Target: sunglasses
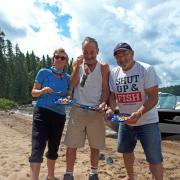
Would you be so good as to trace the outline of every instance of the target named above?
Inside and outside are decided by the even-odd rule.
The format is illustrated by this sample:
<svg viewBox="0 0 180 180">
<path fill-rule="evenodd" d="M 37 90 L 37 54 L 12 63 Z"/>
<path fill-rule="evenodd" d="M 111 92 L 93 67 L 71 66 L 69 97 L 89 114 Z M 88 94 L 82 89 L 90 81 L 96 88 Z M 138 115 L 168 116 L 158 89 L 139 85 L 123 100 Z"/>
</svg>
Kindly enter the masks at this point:
<svg viewBox="0 0 180 180">
<path fill-rule="evenodd" d="M 63 61 L 67 59 L 65 56 L 63 56 L 55 55 L 54 57 L 55 59 L 59 59 Z"/>
</svg>

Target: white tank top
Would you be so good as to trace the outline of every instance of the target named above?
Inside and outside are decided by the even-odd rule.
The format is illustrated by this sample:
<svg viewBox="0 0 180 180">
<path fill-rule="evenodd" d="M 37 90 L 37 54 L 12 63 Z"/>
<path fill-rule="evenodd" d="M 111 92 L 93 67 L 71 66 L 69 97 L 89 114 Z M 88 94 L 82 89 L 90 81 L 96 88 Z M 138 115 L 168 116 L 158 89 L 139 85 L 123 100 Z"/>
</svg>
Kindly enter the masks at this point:
<svg viewBox="0 0 180 180">
<path fill-rule="evenodd" d="M 77 101 L 78 103 L 91 106 L 96 106 L 100 104 L 101 97 L 102 93 L 102 78 L 101 69 L 101 65 L 98 61 L 95 68 L 89 75 L 88 75 L 86 80 L 85 83 L 84 87 L 82 87 L 80 86 L 80 82 L 82 78 L 83 74 L 85 74 L 84 69 L 84 64 L 83 64 L 80 66 L 79 75 L 80 80 L 77 86 L 75 87 L 74 92 L 74 97 Z"/>
</svg>

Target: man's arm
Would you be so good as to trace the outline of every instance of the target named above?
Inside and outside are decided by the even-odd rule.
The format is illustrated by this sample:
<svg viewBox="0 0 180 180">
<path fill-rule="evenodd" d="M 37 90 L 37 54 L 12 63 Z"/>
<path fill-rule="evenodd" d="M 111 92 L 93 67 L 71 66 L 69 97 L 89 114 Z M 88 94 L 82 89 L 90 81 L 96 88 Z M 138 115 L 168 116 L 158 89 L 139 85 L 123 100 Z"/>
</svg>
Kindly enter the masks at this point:
<svg viewBox="0 0 180 180">
<path fill-rule="evenodd" d="M 79 73 L 80 65 L 82 64 L 83 60 L 83 56 L 79 56 L 75 62 L 73 64 L 73 69 L 70 80 L 71 84 L 71 85 L 73 88 L 76 87 L 79 81 Z"/>
<path fill-rule="evenodd" d="M 158 86 L 154 86 L 154 87 L 149 88 L 145 90 L 145 94 L 146 93 L 148 97 L 147 101 L 145 101 L 145 103 L 140 107 L 138 111 L 142 113 L 143 114 L 147 112 L 153 108 L 158 102 L 158 94 L 159 90 Z"/>
<path fill-rule="evenodd" d="M 109 89 L 109 68 L 108 64 L 102 64 L 102 68 L 101 66 L 102 70 L 102 100 L 103 102 L 107 102 L 107 101 L 109 97 L 110 92 Z"/>
<path fill-rule="evenodd" d="M 116 109 L 116 98 L 115 93 L 111 92 L 110 91 L 110 95 L 108 101 L 108 110 L 106 111 L 106 115 L 114 114 L 114 113 Z"/>
<path fill-rule="evenodd" d="M 103 110 L 104 110 L 105 106 L 107 103 L 109 96 L 110 93 L 109 88 L 109 68 L 108 64 L 101 64 L 102 81 L 102 103 L 99 105 L 100 111 Z"/>
<path fill-rule="evenodd" d="M 147 89 L 145 89 L 145 92 L 148 97 L 148 98 L 145 102 L 136 112 L 132 113 L 132 114 L 129 120 L 125 122 L 127 123 L 125 124 L 132 124 L 136 123 L 141 116 L 145 113 L 152 109 L 155 105 L 156 107 L 156 105 L 158 101 L 158 90 L 159 92 L 158 86 L 153 86 L 155 87 L 151 87 Z"/>
</svg>

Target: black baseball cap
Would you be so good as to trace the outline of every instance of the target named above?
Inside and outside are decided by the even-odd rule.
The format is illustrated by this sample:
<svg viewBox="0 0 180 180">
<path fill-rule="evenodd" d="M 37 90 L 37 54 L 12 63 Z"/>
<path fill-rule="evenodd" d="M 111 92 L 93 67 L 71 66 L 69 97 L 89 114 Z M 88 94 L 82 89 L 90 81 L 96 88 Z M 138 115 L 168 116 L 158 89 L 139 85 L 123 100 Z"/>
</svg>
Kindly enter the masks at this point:
<svg viewBox="0 0 180 180">
<path fill-rule="evenodd" d="M 122 43 L 118 43 L 114 49 L 114 56 L 115 56 L 117 51 L 127 51 L 125 50 L 133 51 L 130 45 L 124 42 L 120 42 Z"/>
</svg>

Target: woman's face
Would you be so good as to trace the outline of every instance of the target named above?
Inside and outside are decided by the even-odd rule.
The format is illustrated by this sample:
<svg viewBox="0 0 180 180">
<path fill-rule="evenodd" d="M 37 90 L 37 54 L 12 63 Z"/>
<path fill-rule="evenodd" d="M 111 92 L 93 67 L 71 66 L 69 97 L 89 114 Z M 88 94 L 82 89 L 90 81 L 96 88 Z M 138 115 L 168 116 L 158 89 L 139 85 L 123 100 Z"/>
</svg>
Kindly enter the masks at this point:
<svg viewBox="0 0 180 180">
<path fill-rule="evenodd" d="M 58 70 L 64 69 L 64 68 L 67 64 L 68 61 L 67 56 L 66 54 L 62 52 L 63 53 L 55 53 L 53 60 L 53 66 Z"/>
</svg>

